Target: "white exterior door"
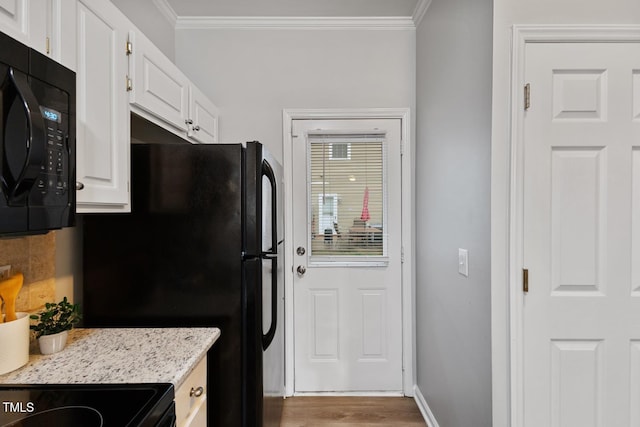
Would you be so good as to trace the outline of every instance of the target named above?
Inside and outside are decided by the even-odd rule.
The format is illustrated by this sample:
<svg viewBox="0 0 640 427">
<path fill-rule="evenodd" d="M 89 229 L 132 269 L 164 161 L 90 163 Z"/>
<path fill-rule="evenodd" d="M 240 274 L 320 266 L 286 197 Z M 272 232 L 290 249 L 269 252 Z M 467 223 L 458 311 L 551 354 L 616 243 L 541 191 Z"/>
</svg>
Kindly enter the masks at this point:
<svg viewBox="0 0 640 427">
<path fill-rule="evenodd" d="M 526 47 L 525 82 L 531 86 L 531 104 L 524 117 L 523 267 L 528 269 L 529 287 L 523 302 L 523 347 L 524 426 L 531 427 L 639 426 L 640 420 L 640 43 L 528 43 Z"/>
<path fill-rule="evenodd" d="M 293 127 L 293 267 L 297 272 L 294 279 L 295 392 L 403 392 L 402 361 L 401 195 L 401 119 L 368 119 L 363 120 L 293 120 Z"/>
</svg>

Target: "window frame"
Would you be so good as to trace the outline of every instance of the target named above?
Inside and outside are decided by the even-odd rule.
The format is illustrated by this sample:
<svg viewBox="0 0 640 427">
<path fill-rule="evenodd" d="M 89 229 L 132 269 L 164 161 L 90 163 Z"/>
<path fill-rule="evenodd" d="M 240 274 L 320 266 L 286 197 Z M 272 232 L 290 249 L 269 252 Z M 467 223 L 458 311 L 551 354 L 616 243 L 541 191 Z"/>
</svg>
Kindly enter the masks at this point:
<svg viewBox="0 0 640 427">
<path fill-rule="evenodd" d="M 307 155 L 307 201 L 307 231 L 311 230 L 307 237 L 308 238 L 307 247 L 309 248 L 308 261 L 308 266 L 319 267 L 387 267 L 389 263 L 388 248 L 388 235 L 384 230 L 388 230 L 388 223 L 387 214 L 388 210 L 387 161 L 388 144 L 385 131 L 370 130 L 346 132 L 342 131 L 336 132 L 319 130 L 306 133 Z M 383 194 L 382 201 L 383 210 L 382 221 L 383 228 L 382 237 L 382 255 L 313 255 L 312 236 L 314 231 L 312 225 L 313 212 L 312 189 L 311 144 L 328 143 L 331 148 L 333 143 L 339 142 L 348 144 L 350 155 L 352 143 L 380 142 L 382 146 L 382 190 Z M 332 153 L 329 153 L 328 160 L 345 160 L 343 159 L 332 159 Z"/>
</svg>

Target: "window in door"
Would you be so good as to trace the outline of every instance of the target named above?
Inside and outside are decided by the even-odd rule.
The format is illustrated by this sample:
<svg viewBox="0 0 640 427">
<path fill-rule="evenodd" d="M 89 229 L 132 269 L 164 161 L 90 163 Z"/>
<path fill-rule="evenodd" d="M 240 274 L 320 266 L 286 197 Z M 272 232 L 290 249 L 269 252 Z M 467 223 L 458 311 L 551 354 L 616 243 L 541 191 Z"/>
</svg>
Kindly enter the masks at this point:
<svg viewBox="0 0 640 427">
<path fill-rule="evenodd" d="M 384 134 L 308 134 L 308 156 L 310 189 L 309 193 L 308 206 L 311 224 L 311 261 L 321 261 L 336 257 L 382 257 L 386 255 L 386 241 L 385 230 L 386 214 L 385 203 L 386 199 L 385 174 L 385 145 Z"/>
</svg>

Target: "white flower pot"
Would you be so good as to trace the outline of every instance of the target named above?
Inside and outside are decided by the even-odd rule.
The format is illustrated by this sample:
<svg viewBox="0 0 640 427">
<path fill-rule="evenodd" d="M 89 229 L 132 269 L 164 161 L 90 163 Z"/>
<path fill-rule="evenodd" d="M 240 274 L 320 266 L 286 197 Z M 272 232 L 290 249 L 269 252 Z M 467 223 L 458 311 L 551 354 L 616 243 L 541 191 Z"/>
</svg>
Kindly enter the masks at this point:
<svg viewBox="0 0 640 427">
<path fill-rule="evenodd" d="M 0 374 L 10 372 L 21 367 L 27 363 L 29 359 L 29 339 L 30 335 L 29 324 L 29 313 L 19 312 L 16 313 L 17 319 L 6 323 L 0 323 Z"/>
<path fill-rule="evenodd" d="M 68 331 L 64 331 L 59 333 L 50 335 L 44 335 L 38 338 L 38 342 L 41 354 L 45 355 L 55 353 L 61 351 L 65 347 L 68 334 Z"/>
</svg>

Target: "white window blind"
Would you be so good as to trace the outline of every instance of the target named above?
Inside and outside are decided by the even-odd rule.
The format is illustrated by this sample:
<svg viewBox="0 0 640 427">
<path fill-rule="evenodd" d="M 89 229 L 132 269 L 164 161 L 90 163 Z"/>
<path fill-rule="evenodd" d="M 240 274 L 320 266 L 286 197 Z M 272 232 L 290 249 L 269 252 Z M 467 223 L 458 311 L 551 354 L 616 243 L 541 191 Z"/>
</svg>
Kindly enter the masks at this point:
<svg viewBox="0 0 640 427">
<path fill-rule="evenodd" d="M 386 195 L 385 174 L 386 152 L 385 134 L 381 132 L 335 133 L 317 131 L 308 135 L 308 164 L 310 188 L 308 204 L 311 228 L 311 258 L 340 257 L 377 257 L 386 256 Z"/>
</svg>

